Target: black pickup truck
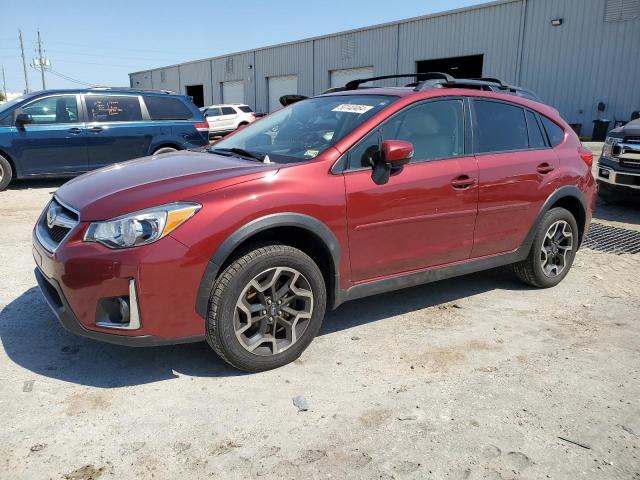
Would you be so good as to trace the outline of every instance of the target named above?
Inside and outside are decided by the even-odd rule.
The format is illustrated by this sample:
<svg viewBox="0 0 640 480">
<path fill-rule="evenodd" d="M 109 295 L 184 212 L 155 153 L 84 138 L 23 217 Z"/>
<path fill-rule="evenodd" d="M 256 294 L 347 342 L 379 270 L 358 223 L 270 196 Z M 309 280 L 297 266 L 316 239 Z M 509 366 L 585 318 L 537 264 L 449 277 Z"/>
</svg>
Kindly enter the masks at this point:
<svg viewBox="0 0 640 480">
<path fill-rule="evenodd" d="M 599 196 L 606 201 L 628 200 L 635 201 L 640 201 L 640 118 L 609 132 L 604 145 L 602 155 L 599 161 L 597 179 L 599 186 Z"/>
</svg>

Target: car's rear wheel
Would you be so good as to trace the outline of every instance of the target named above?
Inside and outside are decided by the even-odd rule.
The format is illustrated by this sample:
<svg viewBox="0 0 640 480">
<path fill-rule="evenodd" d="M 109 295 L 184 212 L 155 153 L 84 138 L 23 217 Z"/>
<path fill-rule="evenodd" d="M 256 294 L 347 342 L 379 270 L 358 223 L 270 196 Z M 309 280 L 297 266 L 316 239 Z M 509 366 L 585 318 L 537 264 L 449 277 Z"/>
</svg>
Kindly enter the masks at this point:
<svg viewBox="0 0 640 480">
<path fill-rule="evenodd" d="M 7 159 L 0 155 L 0 191 L 3 191 L 9 184 L 12 178 L 13 173 L 11 165 Z"/>
<path fill-rule="evenodd" d="M 153 155 L 157 155 L 161 154 L 175 152 L 179 150 L 173 147 L 161 147 L 153 152 Z"/>
<path fill-rule="evenodd" d="M 326 308 L 326 288 L 321 271 L 311 258 L 301 251 L 288 245 L 274 244 L 257 247 L 233 261 L 222 273 L 217 280 L 211 295 L 207 314 L 206 335 L 207 341 L 220 357 L 238 369 L 255 372 L 276 368 L 295 360 L 307 347 L 319 331 Z"/>
<path fill-rule="evenodd" d="M 560 283 L 569 272 L 577 251 L 579 240 L 579 233 L 577 223 L 572 213 L 563 208 L 552 208 L 543 217 L 538 226 L 530 252 L 527 258 L 521 262 L 514 264 L 514 271 L 521 281 L 535 287 L 542 288 L 552 287 Z"/>
</svg>

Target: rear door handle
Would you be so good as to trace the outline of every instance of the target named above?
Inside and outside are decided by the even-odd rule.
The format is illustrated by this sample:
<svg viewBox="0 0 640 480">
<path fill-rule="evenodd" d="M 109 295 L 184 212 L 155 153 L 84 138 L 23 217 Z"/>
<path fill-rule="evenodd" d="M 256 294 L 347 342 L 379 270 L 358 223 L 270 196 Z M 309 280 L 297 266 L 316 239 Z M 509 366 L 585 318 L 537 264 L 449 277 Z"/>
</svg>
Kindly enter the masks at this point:
<svg viewBox="0 0 640 480">
<path fill-rule="evenodd" d="M 467 175 L 460 175 L 452 180 L 451 183 L 452 187 L 458 189 L 464 189 L 468 188 L 472 186 L 476 183 L 475 179 L 470 177 Z"/>
<path fill-rule="evenodd" d="M 73 127 L 68 129 L 68 132 L 74 134 L 78 134 L 82 133 L 82 129 L 81 129 L 77 127 Z"/>
<path fill-rule="evenodd" d="M 103 127 L 99 126 L 93 126 L 88 128 L 88 130 L 92 132 L 99 132 L 103 131 Z"/>
<path fill-rule="evenodd" d="M 549 173 L 554 170 L 554 166 L 546 162 L 543 162 L 537 166 L 537 172 L 541 174 L 545 174 Z"/>
</svg>

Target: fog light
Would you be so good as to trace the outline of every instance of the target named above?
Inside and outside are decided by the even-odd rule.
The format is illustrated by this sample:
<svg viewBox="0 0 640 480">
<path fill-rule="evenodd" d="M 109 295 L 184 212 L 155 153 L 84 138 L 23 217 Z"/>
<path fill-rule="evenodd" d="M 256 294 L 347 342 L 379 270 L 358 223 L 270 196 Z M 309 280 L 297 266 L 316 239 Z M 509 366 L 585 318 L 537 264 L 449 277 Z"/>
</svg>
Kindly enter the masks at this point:
<svg viewBox="0 0 640 480">
<path fill-rule="evenodd" d="M 138 307 L 135 280 L 129 279 L 129 295 L 125 296 L 113 297 L 101 299 L 98 303 L 96 313 L 96 326 L 104 328 L 109 328 L 127 330 L 132 330 L 139 329 L 141 325 Z"/>
<path fill-rule="evenodd" d="M 600 177 L 609 179 L 609 171 L 604 169 L 600 169 Z"/>
</svg>

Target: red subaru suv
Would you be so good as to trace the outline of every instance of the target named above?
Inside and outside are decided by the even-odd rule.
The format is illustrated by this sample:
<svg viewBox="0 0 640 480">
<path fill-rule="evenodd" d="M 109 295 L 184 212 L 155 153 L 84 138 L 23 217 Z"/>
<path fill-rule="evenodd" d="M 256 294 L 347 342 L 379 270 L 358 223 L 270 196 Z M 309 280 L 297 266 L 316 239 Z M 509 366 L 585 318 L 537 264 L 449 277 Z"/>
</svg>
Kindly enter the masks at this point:
<svg viewBox="0 0 640 480">
<path fill-rule="evenodd" d="M 335 308 L 345 301 L 499 266 L 511 265 L 520 279 L 535 287 L 555 287 L 567 274 L 591 220 L 596 188 L 591 172 L 592 154 L 583 148 L 574 132 L 554 109 L 532 100 L 483 88 L 483 83 L 435 75 L 430 79 L 399 88 L 360 88 L 364 80 L 350 82 L 343 90 L 299 101 L 246 127 L 204 151 L 185 151 L 153 156 L 114 165 L 81 176 L 60 187 L 34 227 L 33 244 L 37 280 L 46 299 L 63 326 L 78 335 L 122 345 L 145 346 L 206 340 L 220 357 L 241 370 L 258 371 L 279 367 L 297 358 L 317 334 L 327 308 Z"/>
</svg>

